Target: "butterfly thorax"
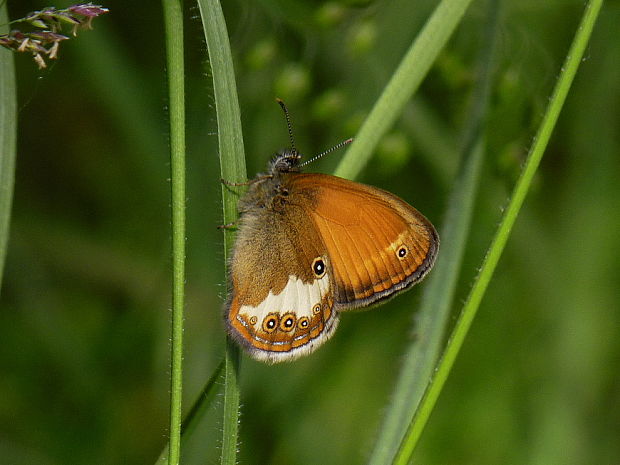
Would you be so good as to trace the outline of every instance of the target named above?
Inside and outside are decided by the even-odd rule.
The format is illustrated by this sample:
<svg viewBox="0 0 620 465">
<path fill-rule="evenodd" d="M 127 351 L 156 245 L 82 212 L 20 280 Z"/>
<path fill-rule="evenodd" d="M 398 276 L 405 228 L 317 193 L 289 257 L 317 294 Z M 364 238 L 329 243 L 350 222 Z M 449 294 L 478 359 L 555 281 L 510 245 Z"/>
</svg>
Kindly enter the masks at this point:
<svg viewBox="0 0 620 465">
<path fill-rule="evenodd" d="M 276 154 L 269 165 L 268 171 L 257 176 L 251 183 L 249 189 L 240 201 L 240 212 L 245 213 L 257 208 L 272 210 L 279 210 L 283 208 L 286 203 L 289 194 L 286 184 L 287 179 L 291 173 L 296 173 L 300 172 L 299 163 L 301 156 L 296 150 L 289 149 Z"/>
</svg>

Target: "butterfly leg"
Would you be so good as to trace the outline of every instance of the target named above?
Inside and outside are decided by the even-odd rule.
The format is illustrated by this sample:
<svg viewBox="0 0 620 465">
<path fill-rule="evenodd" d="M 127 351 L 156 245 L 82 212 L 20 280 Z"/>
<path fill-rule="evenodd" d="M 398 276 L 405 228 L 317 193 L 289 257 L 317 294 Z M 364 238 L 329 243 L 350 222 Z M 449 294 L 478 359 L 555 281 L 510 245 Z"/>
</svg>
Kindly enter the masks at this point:
<svg viewBox="0 0 620 465">
<path fill-rule="evenodd" d="M 217 229 L 224 230 L 229 230 L 236 229 L 237 227 L 237 221 L 235 221 L 230 223 L 217 226 Z"/>
<path fill-rule="evenodd" d="M 253 184 L 273 177 L 273 175 L 267 174 L 269 175 L 265 175 L 259 176 L 253 179 L 243 182 L 234 182 L 226 180 L 222 178 L 220 178 L 220 182 L 225 185 L 231 187 L 248 186 Z"/>
<path fill-rule="evenodd" d="M 226 186 L 233 187 L 246 186 L 251 184 L 252 180 L 247 181 L 243 182 L 234 182 L 226 180 L 222 178 L 220 178 L 220 182 Z"/>
</svg>

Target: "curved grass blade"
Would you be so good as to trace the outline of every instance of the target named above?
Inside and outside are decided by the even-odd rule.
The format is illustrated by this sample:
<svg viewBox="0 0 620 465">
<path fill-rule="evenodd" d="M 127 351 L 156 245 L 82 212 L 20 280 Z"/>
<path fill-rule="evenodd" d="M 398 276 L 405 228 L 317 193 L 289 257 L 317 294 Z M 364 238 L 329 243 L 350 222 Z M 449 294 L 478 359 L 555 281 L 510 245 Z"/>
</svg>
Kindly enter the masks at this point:
<svg viewBox="0 0 620 465">
<path fill-rule="evenodd" d="M 471 0 L 442 0 L 412 44 L 357 134 L 351 146 L 343 158 L 334 174 L 341 177 L 353 179 L 358 175 L 368 161 L 381 138 L 391 127 L 428 72 L 433 63 L 458 25 Z"/>
<path fill-rule="evenodd" d="M 394 464 L 405 465 L 409 463 L 414 449 L 453 365 L 493 274 L 523 203 L 559 115 L 581 60 L 602 4 L 602 0 L 591 0 L 587 6 L 570 49 L 536 137 L 498 229 L 485 258 L 479 274 L 471 290 L 436 370 L 435 375 L 429 384 L 418 409 L 412 419 L 400 445 Z"/>
<path fill-rule="evenodd" d="M 221 166 L 221 178 L 233 182 L 240 182 L 246 180 L 246 172 L 240 115 L 231 50 L 226 26 L 220 3 L 216 0 L 198 0 L 212 71 L 218 127 L 219 151 Z M 238 429 L 239 403 L 238 375 L 239 369 L 239 348 L 227 337 L 225 360 L 225 383 L 221 464 L 234 465 L 236 460 Z M 237 218 L 237 198 L 222 184 L 223 214 L 223 224 L 233 223 Z M 229 230 L 224 230 L 225 259 L 229 258 L 234 238 Z"/>
</svg>

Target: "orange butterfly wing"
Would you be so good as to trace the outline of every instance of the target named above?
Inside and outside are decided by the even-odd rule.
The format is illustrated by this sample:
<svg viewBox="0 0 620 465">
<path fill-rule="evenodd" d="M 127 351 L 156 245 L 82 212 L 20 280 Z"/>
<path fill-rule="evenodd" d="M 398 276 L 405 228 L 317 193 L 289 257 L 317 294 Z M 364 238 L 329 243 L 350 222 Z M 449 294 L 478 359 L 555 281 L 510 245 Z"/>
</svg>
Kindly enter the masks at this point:
<svg viewBox="0 0 620 465">
<path fill-rule="evenodd" d="M 325 174 L 293 174 L 290 180 L 291 191 L 304 194 L 313 202 L 300 204 L 311 218 L 329 254 L 335 286 L 334 297 L 337 309 L 360 308 L 390 297 L 399 291 L 420 281 L 432 267 L 438 251 L 439 243 L 438 235 L 433 226 L 422 214 L 398 197 L 384 190 Z"/>
</svg>

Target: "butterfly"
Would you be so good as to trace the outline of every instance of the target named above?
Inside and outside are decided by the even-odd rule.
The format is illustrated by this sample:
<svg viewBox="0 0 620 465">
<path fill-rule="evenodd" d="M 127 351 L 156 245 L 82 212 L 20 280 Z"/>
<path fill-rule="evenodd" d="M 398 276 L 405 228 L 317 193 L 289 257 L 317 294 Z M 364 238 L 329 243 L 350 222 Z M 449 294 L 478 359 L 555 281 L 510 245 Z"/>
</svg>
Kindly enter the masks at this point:
<svg viewBox="0 0 620 465">
<path fill-rule="evenodd" d="M 273 158 L 266 173 L 259 175 L 248 183 L 249 188 L 239 201 L 240 218 L 229 270 L 230 292 L 225 311 L 226 325 L 231 336 L 255 359 L 270 363 L 290 361 L 311 353 L 329 339 L 337 329 L 340 312 L 365 307 L 382 302 L 422 280 L 432 268 L 438 252 L 439 238 L 434 226 L 417 210 L 395 195 L 384 190 L 330 175 L 301 172 L 301 154 L 296 150 L 289 113 L 283 102 L 277 99 L 285 114 L 292 147 L 280 153 Z"/>
</svg>

